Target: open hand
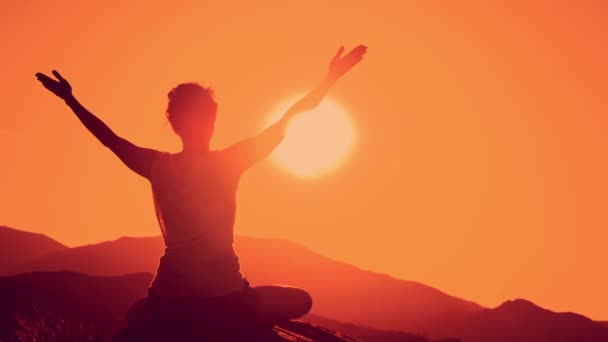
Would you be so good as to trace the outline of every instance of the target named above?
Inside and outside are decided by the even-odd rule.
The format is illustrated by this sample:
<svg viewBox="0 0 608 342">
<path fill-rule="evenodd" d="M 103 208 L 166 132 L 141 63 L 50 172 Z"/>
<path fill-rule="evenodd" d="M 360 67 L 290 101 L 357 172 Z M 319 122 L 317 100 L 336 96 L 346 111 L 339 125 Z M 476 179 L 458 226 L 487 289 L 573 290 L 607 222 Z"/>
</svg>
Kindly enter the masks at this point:
<svg viewBox="0 0 608 342">
<path fill-rule="evenodd" d="M 349 53 L 342 57 L 342 53 L 345 51 L 343 46 L 339 48 L 336 54 L 330 62 L 329 67 L 328 76 L 334 80 L 339 78 L 345 74 L 353 67 L 361 61 L 363 57 L 367 50 L 367 46 L 363 45 L 359 45 L 350 51 Z"/>
<path fill-rule="evenodd" d="M 36 73 L 36 77 L 42 84 L 46 88 L 57 96 L 65 100 L 72 95 L 72 89 L 69 83 L 55 70 L 53 70 L 52 73 L 58 80 L 53 79 L 44 74 L 40 73 Z"/>
</svg>

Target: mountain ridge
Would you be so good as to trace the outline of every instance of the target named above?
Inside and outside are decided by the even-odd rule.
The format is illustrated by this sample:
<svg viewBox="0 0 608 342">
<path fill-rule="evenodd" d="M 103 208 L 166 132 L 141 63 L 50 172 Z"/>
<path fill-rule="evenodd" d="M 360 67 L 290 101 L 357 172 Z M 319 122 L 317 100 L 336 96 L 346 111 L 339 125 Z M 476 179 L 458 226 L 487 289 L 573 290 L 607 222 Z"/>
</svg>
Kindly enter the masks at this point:
<svg viewBox="0 0 608 342">
<path fill-rule="evenodd" d="M 591 342 L 608 341 L 608 329 L 602 323 L 595 322 L 582 315 L 571 313 L 558 313 L 544 309 L 525 299 L 508 300 L 494 308 L 485 308 L 473 302 L 449 295 L 425 284 L 395 278 L 387 274 L 364 270 L 342 261 L 336 261 L 315 252 L 311 249 L 285 239 L 236 236 L 235 247 L 240 258 L 242 272 L 253 285 L 288 284 L 304 288 L 310 292 L 314 300 L 312 316 L 328 317 L 325 322 L 332 321 L 380 330 L 384 338 L 403 337 L 398 333 L 405 331 L 435 339 L 457 337 L 469 342 L 501 341 L 552 342 L 556 341 Z M 147 237 L 123 237 L 115 240 L 60 250 L 34 258 L 22 266 L 21 271 L 28 272 L 39 270 L 52 271 L 70 270 L 94 275 L 109 276 L 141 272 L 154 273 L 160 256 L 163 252 L 164 244 L 160 236 Z M 398 335 L 389 335 L 392 330 Z"/>
<path fill-rule="evenodd" d="M 385 330 L 402 330 L 419 329 L 423 331 L 436 331 L 441 322 L 454 316 L 483 309 L 477 304 L 448 294 L 419 282 L 402 280 L 383 273 L 362 270 L 356 266 L 320 255 L 309 248 L 285 239 L 236 236 L 234 245 L 240 260 L 242 273 L 253 285 L 286 284 L 303 288 L 310 292 L 314 299 L 313 311 L 323 316 Z M 141 272 L 155 273 L 160 255 L 164 253 L 164 243 L 161 236 L 147 237 L 124 237 L 95 244 L 74 247 L 35 258 L 18 269 L 13 270 L 12 274 L 23 272 L 70 270 L 95 275 L 117 275 Z M 369 307 L 364 313 L 356 308 L 361 305 Z M 408 306 L 397 306 L 397 302 L 409 302 Z"/>
<path fill-rule="evenodd" d="M 23 263 L 32 258 L 45 255 L 54 252 L 70 248 L 49 237 L 40 233 L 29 232 L 5 226 L 0 226 L 0 274 L 4 273 L 18 264 Z"/>
<path fill-rule="evenodd" d="M 0 302 L 9 303 L 0 308 L 0 340 L 11 337 L 12 330 L 20 328 L 10 324 L 11 317 L 10 312 L 27 312 L 31 315 L 32 305 L 37 312 L 50 312 L 65 317 L 68 323 L 78 316 L 77 324 L 87 327 L 86 336 L 93 334 L 102 341 L 125 329 L 124 316 L 130 304 L 146 294 L 147 285 L 152 278 L 152 274 L 144 273 L 115 276 L 93 276 L 70 271 L 58 272 L 34 272 L 5 277 L 0 277 Z M 275 328 L 276 335 L 282 337 L 270 336 L 268 341 L 333 342 L 356 341 L 348 337 L 358 338 L 351 331 L 361 336 L 371 337 L 366 341 L 383 342 L 429 342 L 426 338 L 404 333 L 399 334 L 399 340 L 386 339 L 386 333 L 378 330 L 362 327 L 354 329 L 352 325 L 336 322 L 330 326 L 325 326 L 316 321 L 303 319 L 298 321 L 282 323 Z M 320 321 L 328 321 L 321 317 Z"/>
</svg>

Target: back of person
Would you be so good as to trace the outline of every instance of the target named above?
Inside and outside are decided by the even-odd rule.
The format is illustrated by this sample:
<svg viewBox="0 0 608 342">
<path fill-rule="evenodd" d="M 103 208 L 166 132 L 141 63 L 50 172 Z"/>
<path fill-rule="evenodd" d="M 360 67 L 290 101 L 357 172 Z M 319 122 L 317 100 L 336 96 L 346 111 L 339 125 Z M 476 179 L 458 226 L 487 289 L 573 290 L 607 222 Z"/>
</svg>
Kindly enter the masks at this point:
<svg viewBox="0 0 608 342">
<path fill-rule="evenodd" d="M 127 316 L 143 318 L 147 313 L 164 313 L 168 315 L 196 312 L 204 313 L 222 311 L 229 313 L 251 311 L 264 325 L 300 317 L 309 312 L 312 306 L 312 297 L 305 290 L 284 286 L 251 286 L 241 275 L 238 259 L 233 249 L 233 229 L 236 207 L 236 191 L 240 175 L 256 163 L 264 159 L 283 141 L 292 118 L 315 109 L 336 81 L 362 60 L 368 47 L 360 44 L 343 57 L 344 47 L 340 47 L 330 62 L 326 76 L 316 87 L 287 110 L 279 120 L 251 138 L 240 141 L 221 151 L 209 151 L 209 144 L 214 133 L 217 110 L 213 90 L 191 82 L 179 84 L 168 93 L 168 103 L 165 115 L 183 145 L 182 153 L 173 154 L 138 146 L 118 135 L 80 103 L 73 94 L 71 84 L 53 69 L 54 79 L 42 73 L 36 73 L 36 77 L 44 87 L 65 101 L 81 122 L 103 145 L 107 147 L 130 169 L 151 182 L 156 213 L 166 245 L 165 253 L 161 258 L 157 274 L 149 289 L 149 296 L 134 302 Z"/>
<path fill-rule="evenodd" d="M 234 169 L 227 153 L 220 151 L 206 151 L 201 153 L 189 154 L 181 153 L 175 154 L 161 153 L 152 166 L 150 176 L 156 214 L 166 245 L 165 253 L 161 258 L 156 277 L 149 288 L 152 295 L 169 297 L 184 296 L 210 297 L 224 295 L 242 290 L 245 282 L 240 272 L 238 258 L 233 248 L 233 229 L 236 207 L 236 192 L 239 175 Z"/>
</svg>

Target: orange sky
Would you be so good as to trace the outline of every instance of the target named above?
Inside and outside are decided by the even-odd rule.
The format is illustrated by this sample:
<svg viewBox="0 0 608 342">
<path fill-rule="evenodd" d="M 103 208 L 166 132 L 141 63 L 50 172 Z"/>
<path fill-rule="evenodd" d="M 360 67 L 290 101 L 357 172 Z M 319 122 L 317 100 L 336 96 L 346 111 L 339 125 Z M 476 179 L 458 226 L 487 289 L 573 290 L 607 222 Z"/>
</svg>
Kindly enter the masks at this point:
<svg viewBox="0 0 608 342">
<path fill-rule="evenodd" d="M 350 111 L 357 130 L 356 148 L 340 168 L 318 179 L 299 179 L 266 162 L 249 171 L 240 182 L 236 233 L 254 236 L 282 237 L 297 241 L 325 255 L 365 268 L 428 284 L 448 292 L 492 307 L 509 298 L 524 297 L 550 309 L 577 311 L 596 319 L 608 319 L 608 197 L 608 103 L 607 5 L 600 1 L 570 2 L 570 6 L 505 2 L 501 5 L 428 1 L 241 1 L 163 1 L 147 7 L 111 0 L 94 6 L 63 1 L 7 1 L 0 16 L 3 114 L 0 129 L 0 224 L 44 233 L 71 246 L 127 236 L 158 234 L 149 186 L 89 135 L 68 108 L 39 85 L 33 73 L 57 68 L 72 84 L 77 98 L 121 135 L 140 145 L 175 151 L 180 147 L 164 117 L 167 90 L 181 81 L 196 81 L 215 87 L 219 102 L 219 117 L 213 146 L 220 148 L 256 132 L 278 103 L 313 86 L 322 76 L 337 46 L 363 43 L 371 47 L 365 61 L 332 90 L 331 97 Z"/>
</svg>

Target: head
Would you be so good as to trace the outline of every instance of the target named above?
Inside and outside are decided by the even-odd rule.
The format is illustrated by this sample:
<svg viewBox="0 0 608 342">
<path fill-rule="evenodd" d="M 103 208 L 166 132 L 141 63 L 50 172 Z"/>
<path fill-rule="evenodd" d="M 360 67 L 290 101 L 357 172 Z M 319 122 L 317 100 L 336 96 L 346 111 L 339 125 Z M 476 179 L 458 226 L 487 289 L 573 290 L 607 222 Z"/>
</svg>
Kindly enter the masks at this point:
<svg viewBox="0 0 608 342">
<path fill-rule="evenodd" d="M 168 94 L 168 103 L 166 115 L 175 133 L 180 136 L 184 144 L 191 143 L 203 144 L 208 144 L 214 132 L 217 109 L 217 104 L 214 97 L 214 93 L 212 89 L 203 87 L 196 83 L 182 83 L 172 89 Z"/>
</svg>

